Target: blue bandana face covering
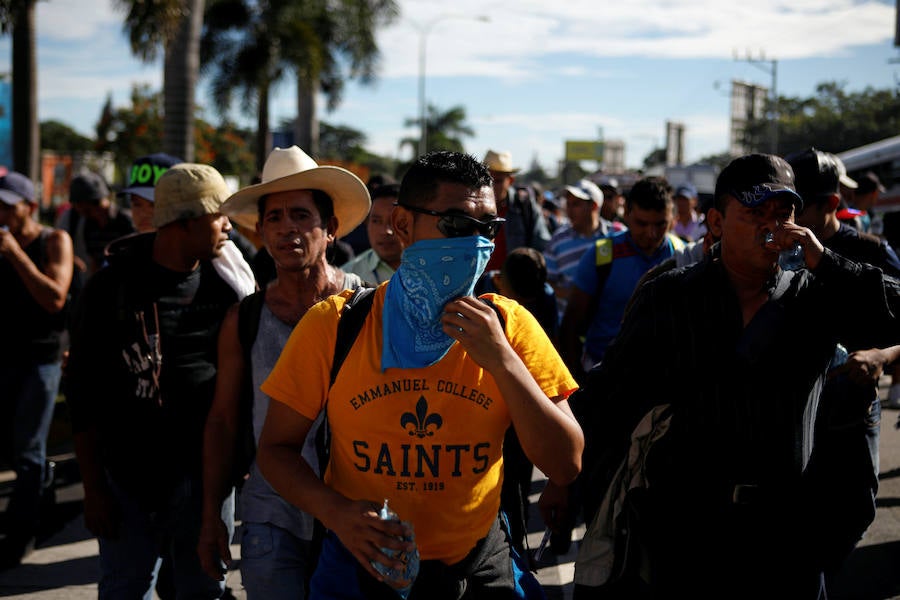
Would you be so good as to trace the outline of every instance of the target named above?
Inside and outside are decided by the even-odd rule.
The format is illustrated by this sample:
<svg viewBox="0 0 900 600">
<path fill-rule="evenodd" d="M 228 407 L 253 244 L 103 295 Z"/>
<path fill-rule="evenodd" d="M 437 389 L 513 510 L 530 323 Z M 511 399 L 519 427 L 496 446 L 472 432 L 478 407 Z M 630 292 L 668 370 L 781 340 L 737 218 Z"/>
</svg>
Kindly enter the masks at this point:
<svg viewBox="0 0 900 600">
<path fill-rule="evenodd" d="M 447 302 L 473 293 L 475 284 L 484 271 L 494 246 L 490 240 L 479 235 L 418 241 L 404 250 L 400 266 L 391 278 L 386 291 L 383 315 L 383 347 L 381 368 L 419 368 L 432 365 L 445 356 L 454 341 L 442 331 L 440 319 Z"/>
</svg>

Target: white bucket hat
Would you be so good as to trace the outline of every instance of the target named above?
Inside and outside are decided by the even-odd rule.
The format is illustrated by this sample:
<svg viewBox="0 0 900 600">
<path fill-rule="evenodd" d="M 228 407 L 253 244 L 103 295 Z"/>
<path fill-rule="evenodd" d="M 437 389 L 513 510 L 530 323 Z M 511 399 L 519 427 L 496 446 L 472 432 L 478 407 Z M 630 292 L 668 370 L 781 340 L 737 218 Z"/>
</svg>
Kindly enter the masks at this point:
<svg viewBox="0 0 900 600">
<path fill-rule="evenodd" d="M 265 162 L 261 178 L 261 183 L 249 186 L 232 195 L 222 206 L 221 212 L 229 216 L 258 214 L 258 198 L 271 193 L 294 190 L 321 190 L 332 198 L 334 213 L 338 220 L 337 238 L 341 238 L 355 229 L 368 215 L 371 205 L 368 189 L 358 177 L 344 168 L 333 166 L 320 166 L 300 148 L 295 145 L 285 149 L 275 147 Z"/>
</svg>

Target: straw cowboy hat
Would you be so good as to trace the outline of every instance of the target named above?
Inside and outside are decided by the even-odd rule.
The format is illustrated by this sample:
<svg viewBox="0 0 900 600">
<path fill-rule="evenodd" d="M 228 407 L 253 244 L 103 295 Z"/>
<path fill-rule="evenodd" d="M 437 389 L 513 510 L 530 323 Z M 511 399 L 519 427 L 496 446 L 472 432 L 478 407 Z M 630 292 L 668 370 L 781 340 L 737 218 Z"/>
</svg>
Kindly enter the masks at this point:
<svg viewBox="0 0 900 600">
<path fill-rule="evenodd" d="M 511 153 L 507 151 L 497 152 L 492 150 L 488 150 L 483 161 L 489 170 L 498 172 L 509 173 L 516 173 L 521 169 L 512 167 Z"/>
<path fill-rule="evenodd" d="M 282 191 L 315 189 L 323 191 L 331 197 L 335 214 L 338 220 L 337 239 L 348 234 L 364 221 L 369 212 L 371 205 L 369 193 L 364 183 L 355 175 L 344 168 L 333 166 L 320 166 L 300 148 L 295 145 L 285 149 L 276 147 L 269 155 L 264 165 L 260 183 L 249 186 L 235 193 L 222 205 L 221 212 L 229 216 L 258 214 L 258 201 L 261 196 Z"/>
</svg>

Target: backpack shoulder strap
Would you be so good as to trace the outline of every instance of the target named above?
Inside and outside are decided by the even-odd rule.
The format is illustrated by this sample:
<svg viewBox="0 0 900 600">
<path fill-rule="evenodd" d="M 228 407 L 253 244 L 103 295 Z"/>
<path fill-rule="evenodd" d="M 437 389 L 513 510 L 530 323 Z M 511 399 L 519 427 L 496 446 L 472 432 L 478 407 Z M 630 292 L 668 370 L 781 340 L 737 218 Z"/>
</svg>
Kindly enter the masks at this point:
<svg viewBox="0 0 900 600">
<path fill-rule="evenodd" d="M 245 357 L 245 363 L 249 364 L 250 352 L 258 332 L 262 309 L 265 302 L 265 288 L 262 289 L 246 297 L 241 300 L 238 309 L 238 335 L 242 350 Z"/>
<path fill-rule="evenodd" d="M 242 486 L 244 476 L 249 470 L 256 453 L 256 443 L 253 431 L 253 418 L 254 390 L 252 374 L 252 348 L 258 333 L 262 309 L 265 302 L 265 288 L 241 299 L 238 308 L 238 336 L 245 367 L 243 382 L 238 408 L 240 431 L 236 443 L 234 467 L 232 475 L 233 485 Z"/>
<path fill-rule="evenodd" d="M 595 265 L 599 268 L 604 265 L 610 264 L 613 260 L 613 243 L 612 239 L 608 237 L 604 237 L 596 240 L 594 244 L 595 256 Z"/>
<path fill-rule="evenodd" d="M 506 322 L 504 316 L 500 311 L 497 305 L 491 300 L 485 297 L 479 297 L 479 300 L 485 304 L 493 309 L 497 316 L 501 324 L 501 328 L 505 331 Z"/>
<path fill-rule="evenodd" d="M 345 304 L 341 312 L 341 317 L 338 322 L 336 339 L 329 386 L 333 384 L 344 361 L 355 341 L 371 309 L 376 288 L 372 287 L 358 287 Z"/>
<path fill-rule="evenodd" d="M 329 388 L 333 385 L 342 365 L 360 332 L 368 314 L 371 310 L 376 288 L 372 287 L 357 287 L 342 309 L 338 323 L 334 352 L 330 377 Z M 315 443 L 320 477 L 324 477 L 325 472 L 330 459 L 330 427 L 328 419 L 327 395 L 324 407 L 324 417 L 315 434 Z"/>
</svg>

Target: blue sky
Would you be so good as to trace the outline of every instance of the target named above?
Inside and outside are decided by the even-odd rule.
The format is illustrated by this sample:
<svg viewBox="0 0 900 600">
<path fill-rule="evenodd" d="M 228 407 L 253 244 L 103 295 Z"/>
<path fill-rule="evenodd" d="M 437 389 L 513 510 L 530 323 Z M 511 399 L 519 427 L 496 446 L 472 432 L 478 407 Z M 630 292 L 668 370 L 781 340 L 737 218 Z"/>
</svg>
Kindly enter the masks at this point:
<svg viewBox="0 0 900 600">
<path fill-rule="evenodd" d="M 400 0 L 401 17 L 378 35 L 382 53 L 378 80 L 368 87 L 349 82 L 341 105 L 329 114 L 321 102 L 320 117 L 327 122 L 354 127 L 366 133 L 370 151 L 406 159 L 410 150 L 400 151 L 398 140 L 418 134 L 402 123 L 418 114 L 418 68 L 420 32 L 426 29 L 426 93 L 428 101 L 443 109 L 463 104 L 476 137 L 464 139 L 466 150 L 480 157 L 489 149 L 512 151 L 514 163 L 526 169 L 535 157 L 551 174 L 562 157 L 566 140 L 618 139 L 626 143 L 626 164 L 637 167 L 652 148 L 663 143 L 666 120 L 683 122 L 686 127 L 686 154 L 689 162 L 728 149 L 730 81 L 736 79 L 768 86 L 772 82 L 769 70 L 734 57 L 776 59 L 779 95 L 812 96 L 817 83 L 834 80 L 845 83 L 847 91 L 900 86 L 900 50 L 894 47 L 895 0 L 746 0 L 740 3 L 717 0 L 631 0 L 613 3 L 596 0 L 497 0 L 487 3 L 476 0 Z M 60 120 L 90 136 L 108 93 L 116 105 L 125 105 L 134 82 L 161 87 L 162 64 L 143 64 L 133 58 L 110 0 L 51 0 L 38 3 L 39 118 Z M 270 109 L 273 124 L 296 113 L 295 84 L 289 81 L 276 88 Z M 10 38 L 0 38 L 0 72 L 10 71 Z M 206 107 L 207 81 L 202 79 L 197 103 Z M 254 119 L 234 109 L 230 116 L 249 125 Z M 209 107 L 206 118 L 218 120 Z"/>
</svg>

